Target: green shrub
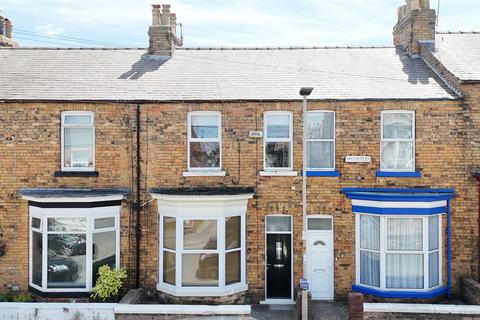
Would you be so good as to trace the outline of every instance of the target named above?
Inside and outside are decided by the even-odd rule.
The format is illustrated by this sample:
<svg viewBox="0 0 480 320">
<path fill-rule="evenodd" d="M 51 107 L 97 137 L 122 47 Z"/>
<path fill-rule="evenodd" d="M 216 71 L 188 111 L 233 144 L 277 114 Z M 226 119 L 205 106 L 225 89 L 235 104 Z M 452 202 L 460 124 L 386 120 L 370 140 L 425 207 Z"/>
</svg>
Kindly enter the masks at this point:
<svg viewBox="0 0 480 320">
<path fill-rule="evenodd" d="M 31 294 L 21 294 L 19 295 L 18 295 L 13 298 L 13 302 L 33 302 L 34 300 Z"/>
<path fill-rule="evenodd" d="M 115 297 L 118 293 L 123 284 L 123 280 L 127 278 L 126 269 L 111 269 L 109 265 L 105 265 L 100 267 L 98 273 L 99 277 L 98 278 L 95 286 L 92 290 L 91 297 L 95 299 L 99 298 L 104 301 L 110 298 Z"/>
<path fill-rule="evenodd" d="M 10 294 L 8 293 L 4 293 L 0 294 L 0 302 L 11 302 L 12 300 L 12 298 Z"/>
</svg>

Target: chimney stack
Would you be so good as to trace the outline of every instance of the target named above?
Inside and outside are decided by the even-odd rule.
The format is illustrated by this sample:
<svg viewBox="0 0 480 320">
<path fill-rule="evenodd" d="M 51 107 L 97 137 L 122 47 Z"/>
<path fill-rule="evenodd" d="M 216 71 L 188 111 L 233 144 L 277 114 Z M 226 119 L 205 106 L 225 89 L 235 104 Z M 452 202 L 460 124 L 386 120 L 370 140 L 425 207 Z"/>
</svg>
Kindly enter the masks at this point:
<svg viewBox="0 0 480 320">
<path fill-rule="evenodd" d="M 152 7 L 152 24 L 150 27 L 148 32 L 149 36 L 149 54 L 156 56 L 164 56 L 171 57 L 174 53 L 176 46 L 181 46 L 183 41 L 176 36 L 176 15 L 170 12 L 170 4 L 165 4 L 161 5 L 155 4 Z"/>
<path fill-rule="evenodd" d="M 398 20 L 393 30 L 394 42 L 395 46 L 401 48 L 411 55 L 415 56 L 420 54 L 421 44 L 434 48 L 435 42 L 435 30 L 436 14 L 435 10 L 431 9 L 429 0 L 406 0 L 406 4 L 398 8 Z"/>
<path fill-rule="evenodd" d="M 12 31 L 13 29 L 12 22 L 8 19 L 0 16 L 0 47 L 18 47 L 18 43 L 14 42 L 12 38 Z"/>
</svg>

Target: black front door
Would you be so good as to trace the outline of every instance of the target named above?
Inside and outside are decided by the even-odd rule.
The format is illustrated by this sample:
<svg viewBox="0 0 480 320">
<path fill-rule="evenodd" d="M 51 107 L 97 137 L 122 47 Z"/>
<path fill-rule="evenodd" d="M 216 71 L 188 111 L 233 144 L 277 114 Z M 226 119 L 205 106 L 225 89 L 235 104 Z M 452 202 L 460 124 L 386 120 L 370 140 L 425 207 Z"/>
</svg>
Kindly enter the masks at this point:
<svg viewBox="0 0 480 320">
<path fill-rule="evenodd" d="M 267 299 L 275 298 L 291 299 L 291 234 L 267 234 Z"/>
</svg>

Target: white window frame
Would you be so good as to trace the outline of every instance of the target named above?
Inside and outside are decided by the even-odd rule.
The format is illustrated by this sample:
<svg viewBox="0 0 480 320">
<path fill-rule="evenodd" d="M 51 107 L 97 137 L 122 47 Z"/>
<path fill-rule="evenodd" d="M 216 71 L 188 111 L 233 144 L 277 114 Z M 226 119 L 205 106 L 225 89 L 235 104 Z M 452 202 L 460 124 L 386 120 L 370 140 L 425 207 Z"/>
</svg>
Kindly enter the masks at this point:
<svg viewBox="0 0 480 320">
<path fill-rule="evenodd" d="M 416 137 L 415 133 L 416 129 L 415 115 L 415 111 L 409 110 L 386 110 L 381 112 L 381 132 L 380 155 L 380 171 L 391 172 L 415 172 L 416 168 L 415 156 L 416 148 Z M 382 146 L 384 142 L 412 142 L 412 169 L 400 169 L 382 168 Z M 412 139 L 388 139 L 383 137 L 384 131 L 384 114 L 412 114 Z"/>
<path fill-rule="evenodd" d="M 313 110 L 307 112 L 307 116 L 314 113 L 333 113 L 333 139 L 311 139 L 305 136 L 307 144 L 306 146 L 303 146 L 307 148 L 307 160 L 309 157 L 309 147 L 308 149 L 309 142 L 333 142 L 333 166 L 329 168 L 319 168 L 307 167 L 307 171 L 334 171 L 336 167 L 336 115 L 335 111 L 329 110 Z M 307 120 L 308 122 L 308 117 Z"/>
<path fill-rule="evenodd" d="M 285 171 L 289 172 L 293 171 L 293 113 L 290 111 L 268 111 L 264 113 L 264 136 L 263 153 L 264 171 L 267 172 L 285 172 Z M 267 167 L 266 162 L 266 146 L 268 142 L 290 142 L 290 165 L 288 168 L 278 167 Z M 282 116 L 289 115 L 289 138 L 268 138 L 267 130 L 268 124 L 267 120 L 269 116 L 278 116 L 278 115 Z"/>
<path fill-rule="evenodd" d="M 29 236 L 30 240 L 29 249 L 29 285 L 38 290 L 44 292 L 90 292 L 92 288 L 96 285 L 92 283 L 93 257 L 92 247 L 94 233 L 98 233 L 110 231 L 116 231 L 115 256 L 116 254 L 116 268 L 120 268 L 120 206 L 99 207 L 89 208 L 42 208 L 34 206 L 30 206 L 29 211 Z M 48 288 L 48 234 L 55 233 L 77 233 L 86 234 L 86 287 L 82 288 Z M 60 218 L 58 217 L 75 218 L 86 218 L 86 232 L 56 232 L 48 231 L 48 218 Z M 33 235 L 33 231 L 42 233 L 42 287 L 33 283 L 32 245 Z M 115 218 L 115 226 L 110 228 L 94 229 L 94 220 L 98 218 L 106 218 L 111 217 Z M 41 229 L 35 229 L 31 227 L 32 218 L 36 218 L 41 219 Z"/>
<path fill-rule="evenodd" d="M 222 168 L 222 117 L 221 112 L 215 111 L 196 111 L 188 113 L 187 128 L 188 132 L 187 151 L 187 168 L 189 172 L 198 172 L 202 173 L 213 172 L 221 172 Z M 195 167 L 191 167 L 190 156 L 190 152 L 191 144 L 196 142 L 218 142 L 220 151 L 219 158 L 219 167 L 207 167 L 203 168 Z M 209 116 L 217 116 L 218 132 L 218 138 L 191 138 L 191 120 L 192 116 Z"/>
<path fill-rule="evenodd" d="M 246 210 L 247 200 L 254 195 L 210 196 L 190 196 L 158 195 L 152 194 L 152 197 L 159 201 L 159 227 L 163 235 L 163 217 L 175 218 L 176 226 L 176 250 L 164 249 L 163 236 L 159 237 L 159 281 L 157 285 L 157 290 L 176 296 L 223 296 L 245 291 L 249 288 L 246 282 Z M 219 269 L 218 286 L 182 286 L 182 255 L 200 253 L 219 253 Z M 185 220 L 217 220 L 217 250 L 208 250 L 204 249 L 194 250 L 183 248 L 183 225 Z M 226 218 L 240 216 L 241 228 L 241 241 L 240 248 L 226 250 L 225 238 Z M 225 285 L 226 277 L 226 253 L 241 250 L 240 282 Z M 175 285 L 164 283 L 163 278 L 163 250 L 175 253 Z"/>
<path fill-rule="evenodd" d="M 442 214 L 430 215 L 381 215 L 362 213 L 355 213 L 356 247 L 356 285 L 382 291 L 409 292 L 428 292 L 443 286 L 443 282 L 442 267 L 443 263 L 442 258 L 443 237 L 442 232 Z M 386 288 L 386 256 L 388 253 L 401 254 L 423 254 L 423 277 L 424 275 L 423 289 L 408 289 Z M 419 251 L 395 251 L 387 250 L 387 220 L 397 218 L 411 218 L 422 219 L 423 231 L 422 237 L 423 245 L 423 250 Z M 360 215 L 380 217 L 380 251 L 365 249 L 360 249 Z M 360 281 L 360 250 L 364 251 L 380 253 L 380 287 L 363 284 Z M 435 286 L 429 287 L 429 253 L 439 251 L 439 283 Z M 428 225 L 430 216 L 436 216 L 438 220 L 439 249 L 429 251 L 429 240 Z"/>
<path fill-rule="evenodd" d="M 88 111 L 66 111 L 61 113 L 61 171 L 95 171 L 95 137 L 95 133 L 94 112 Z M 64 133 L 66 128 L 92 128 L 92 147 L 93 151 L 92 158 L 93 163 L 91 167 L 65 167 L 65 140 Z M 91 122 L 89 125 L 84 124 L 65 124 L 65 116 L 90 116 Z"/>
</svg>

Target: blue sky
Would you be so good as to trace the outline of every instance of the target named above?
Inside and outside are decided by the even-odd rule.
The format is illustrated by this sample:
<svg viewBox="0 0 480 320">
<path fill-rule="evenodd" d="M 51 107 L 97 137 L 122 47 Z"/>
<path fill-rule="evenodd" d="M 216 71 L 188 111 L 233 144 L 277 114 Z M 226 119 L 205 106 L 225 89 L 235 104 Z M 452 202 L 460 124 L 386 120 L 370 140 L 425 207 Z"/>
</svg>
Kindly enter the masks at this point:
<svg viewBox="0 0 480 320">
<path fill-rule="evenodd" d="M 397 9 L 405 0 L 289 0 L 163 0 L 159 3 L 171 3 L 173 12 L 177 13 L 178 21 L 183 24 L 184 46 L 190 47 L 249 46 L 374 45 L 392 45 L 391 31 L 396 19 Z M 35 37 L 28 33 L 65 37 L 73 37 L 124 46 L 146 47 L 148 43 L 147 29 L 151 21 L 151 4 L 156 0 L 2 0 L 0 4 L 1 14 L 11 19 L 14 24 L 14 34 L 22 46 L 56 46 L 67 43 L 62 39 Z M 439 27 L 438 31 L 465 31 L 480 30 L 480 0 L 441 0 Z M 69 42 L 71 46 L 94 46 L 77 42 Z M 431 0 L 432 7 L 437 8 L 438 0 Z M 26 38 L 40 40 L 45 42 L 34 42 Z"/>
</svg>

